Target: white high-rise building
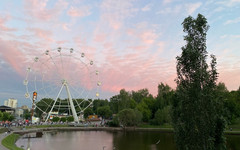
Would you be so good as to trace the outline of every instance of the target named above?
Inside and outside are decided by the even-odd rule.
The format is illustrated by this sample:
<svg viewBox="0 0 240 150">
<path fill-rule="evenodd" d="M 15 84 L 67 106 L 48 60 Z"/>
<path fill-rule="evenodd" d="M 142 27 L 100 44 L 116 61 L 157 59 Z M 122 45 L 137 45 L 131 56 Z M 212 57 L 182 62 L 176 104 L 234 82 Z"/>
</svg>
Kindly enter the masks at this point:
<svg viewBox="0 0 240 150">
<path fill-rule="evenodd" d="M 7 106 L 14 108 L 17 108 L 17 99 L 9 98 L 11 99 L 5 100 L 4 105 Z"/>
</svg>

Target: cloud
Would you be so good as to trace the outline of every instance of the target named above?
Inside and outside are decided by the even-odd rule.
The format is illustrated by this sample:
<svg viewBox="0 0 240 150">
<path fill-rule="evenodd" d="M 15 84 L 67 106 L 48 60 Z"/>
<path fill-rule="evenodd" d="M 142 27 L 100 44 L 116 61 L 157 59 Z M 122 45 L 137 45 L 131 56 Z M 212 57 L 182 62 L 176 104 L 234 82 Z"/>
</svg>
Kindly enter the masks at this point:
<svg viewBox="0 0 240 150">
<path fill-rule="evenodd" d="M 100 21 L 101 25 L 105 24 L 109 25 L 112 29 L 117 30 L 118 30 L 123 26 L 125 19 L 130 18 L 135 16 L 139 10 L 139 9 L 134 7 L 133 2 L 135 0 L 121 1 L 115 1 L 109 0 L 105 0 L 101 3 L 100 8 Z"/>
<path fill-rule="evenodd" d="M 24 76 L 25 71 L 24 64 L 26 56 L 20 49 L 21 48 L 25 46 L 25 43 L 20 42 L 16 41 L 5 41 L 1 39 L 0 38 L 0 42 L 1 56 L 3 60 L 2 60 L 4 63 L 9 65 L 13 71 L 14 71 L 18 74 L 22 76 Z"/>
<path fill-rule="evenodd" d="M 68 3 L 66 1 L 62 0 L 58 0 L 53 7 L 54 8 L 47 8 L 48 2 L 50 1 L 46 0 L 39 1 L 37 0 L 25 0 L 24 3 L 24 8 L 26 15 L 31 17 L 31 19 L 39 21 L 52 21 L 57 19 L 58 17 L 62 12 L 62 11 L 68 7 Z"/>
<path fill-rule="evenodd" d="M 68 10 L 67 14 L 72 17 L 85 17 L 91 15 L 90 7 L 88 6 L 74 7 L 73 6 Z"/>
<path fill-rule="evenodd" d="M 230 20 L 228 20 L 223 24 L 226 25 L 233 24 L 240 23 L 240 17 Z"/>
<path fill-rule="evenodd" d="M 34 36 L 38 38 L 47 42 L 53 42 L 54 40 L 55 39 L 51 38 L 53 34 L 50 30 L 47 30 L 39 28 L 28 28 L 28 31 L 32 32 L 33 34 L 34 32 Z"/>
<path fill-rule="evenodd" d="M 145 31 L 143 32 L 139 35 L 142 40 L 144 44 L 149 45 L 154 44 L 154 43 L 156 40 L 158 36 L 154 31 L 150 30 L 149 31 Z"/>
<path fill-rule="evenodd" d="M 221 39 L 232 38 L 230 39 L 234 38 L 236 39 L 240 38 L 240 35 L 224 35 L 220 36 Z"/>
<path fill-rule="evenodd" d="M 163 4 L 167 4 L 172 2 L 174 0 L 163 0 Z"/>
<path fill-rule="evenodd" d="M 148 4 L 146 5 L 141 9 L 143 12 L 150 11 L 152 6 L 152 4 Z"/>
<path fill-rule="evenodd" d="M 180 10 L 184 7 L 181 5 L 177 5 L 173 7 L 168 7 L 161 10 L 156 13 L 157 14 L 177 14 L 182 11 Z"/>
<path fill-rule="evenodd" d="M 192 3 L 186 4 L 185 5 L 186 10 L 189 15 L 191 15 L 203 4 L 200 2 L 196 3 Z"/>
<path fill-rule="evenodd" d="M 0 15 L 0 32 L 6 32 L 15 31 L 18 29 L 7 27 L 5 24 L 12 18 L 8 15 L 5 15 L 5 16 Z"/>
<path fill-rule="evenodd" d="M 233 7 L 236 6 L 237 3 L 240 3 L 240 0 L 225 0 L 221 1 L 217 1 L 216 3 L 221 5 L 225 7 L 225 6 L 229 7 Z"/>
</svg>

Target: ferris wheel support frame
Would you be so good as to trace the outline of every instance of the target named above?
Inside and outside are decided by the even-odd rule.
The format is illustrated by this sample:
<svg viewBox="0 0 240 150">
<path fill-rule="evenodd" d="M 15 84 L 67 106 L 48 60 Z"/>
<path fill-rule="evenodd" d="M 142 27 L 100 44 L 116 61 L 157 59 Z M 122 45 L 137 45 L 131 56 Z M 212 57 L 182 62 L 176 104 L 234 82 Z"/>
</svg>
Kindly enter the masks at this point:
<svg viewBox="0 0 240 150">
<path fill-rule="evenodd" d="M 48 114 L 47 118 L 46 118 L 45 122 L 47 122 L 55 105 L 59 96 L 60 95 L 62 91 L 64 86 L 65 86 L 68 97 L 70 104 L 71 110 L 74 118 L 74 122 L 80 123 L 79 122 L 79 120 L 74 106 L 71 95 L 68 85 L 66 80 L 63 80 L 62 83 L 62 85 L 60 90 L 51 109 Z"/>
</svg>

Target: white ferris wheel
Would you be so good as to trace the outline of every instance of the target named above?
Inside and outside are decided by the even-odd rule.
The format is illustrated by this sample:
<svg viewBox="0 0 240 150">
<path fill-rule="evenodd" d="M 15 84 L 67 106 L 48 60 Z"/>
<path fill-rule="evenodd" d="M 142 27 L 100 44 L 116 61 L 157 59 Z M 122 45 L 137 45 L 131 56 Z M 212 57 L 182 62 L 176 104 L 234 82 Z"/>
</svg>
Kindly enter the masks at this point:
<svg viewBox="0 0 240 150">
<path fill-rule="evenodd" d="M 87 58 L 83 52 L 78 51 L 71 48 L 69 49 L 60 47 L 56 49 L 46 50 L 40 55 L 33 58 L 31 65 L 27 68 L 27 72 L 26 77 L 23 83 L 26 87 L 25 97 L 30 100 L 32 104 L 32 108 L 40 117 L 46 121 L 48 121 L 49 117 L 53 114 L 61 116 L 62 115 L 73 116 L 75 122 L 79 122 L 80 115 L 89 107 L 92 106 L 93 100 L 99 97 L 99 87 L 101 86 L 101 82 L 99 80 L 99 70 L 96 69 L 96 65 L 94 61 Z"/>
</svg>

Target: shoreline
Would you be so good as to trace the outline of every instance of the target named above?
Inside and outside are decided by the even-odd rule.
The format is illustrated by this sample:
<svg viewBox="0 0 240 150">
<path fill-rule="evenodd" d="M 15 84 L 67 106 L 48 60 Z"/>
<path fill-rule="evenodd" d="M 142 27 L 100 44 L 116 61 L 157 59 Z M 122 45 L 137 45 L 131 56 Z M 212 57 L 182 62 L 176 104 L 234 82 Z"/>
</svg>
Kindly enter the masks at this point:
<svg viewBox="0 0 240 150">
<path fill-rule="evenodd" d="M 174 133 L 173 128 L 148 128 L 130 127 L 126 127 L 125 129 L 120 127 L 54 127 L 54 126 L 52 127 L 34 128 L 28 129 L 24 129 L 14 128 L 18 130 L 16 130 L 11 132 L 11 134 L 18 134 L 22 136 L 25 134 L 32 133 L 42 132 L 55 131 L 102 131 L 119 132 L 127 131 L 130 132 L 151 132 L 168 133 L 172 134 Z M 225 135 L 234 135 L 238 136 L 240 135 L 240 131 L 224 131 Z M 3 138 L 4 133 L 2 133 L 1 136 L 2 136 L 1 140 L 0 147 L 7 149 L 7 148 L 2 145 L 2 141 L 6 136 L 6 134 Z"/>
<path fill-rule="evenodd" d="M 130 127 L 126 127 L 125 129 L 120 127 L 45 127 L 41 128 L 34 128 L 22 130 L 18 130 L 11 132 L 13 133 L 22 135 L 24 134 L 38 132 L 53 131 L 51 130 L 60 131 L 114 131 L 141 131 L 155 132 L 164 133 L 174 133 L 174 132 L 173 128 L 148 128 Z M 224 131 L 225 135 L 240 135 L 240 131 Z"/>
</svg>

